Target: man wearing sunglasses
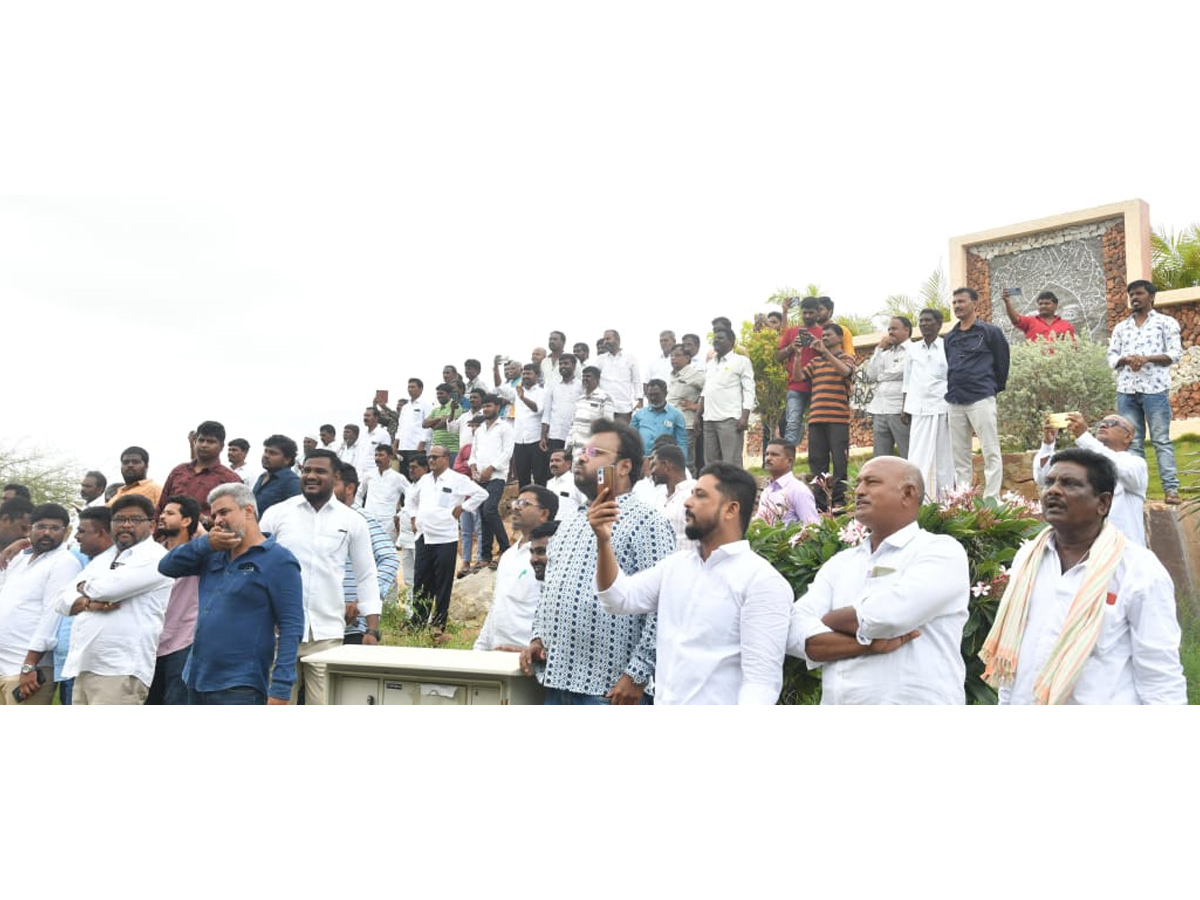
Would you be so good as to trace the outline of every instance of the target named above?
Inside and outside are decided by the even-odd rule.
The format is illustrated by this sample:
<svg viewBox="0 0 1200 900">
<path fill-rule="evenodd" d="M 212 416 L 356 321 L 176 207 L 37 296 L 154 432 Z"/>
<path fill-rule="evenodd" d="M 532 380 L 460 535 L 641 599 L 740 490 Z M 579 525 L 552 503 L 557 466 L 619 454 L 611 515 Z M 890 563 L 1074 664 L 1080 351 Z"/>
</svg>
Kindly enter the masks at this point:
<svg viewBox="0 0 1200 900">
<path fill-rule="evenodd" d="M 1128 419 L 1118 415 L 1109 415 L 1098 423 L 1095 437 L 1089 432 L 1086 420 L 1079 413 L 1070 413 L 1068 428 L 1075 437 L 1076 445 L 1106 457 L 1113 463 L 1116 469 L 1117 482 L 1108 518 L 1117 529 L 1139 546 L 1146 546 L 1144 509 L 1148 484 L 1148 469 L 1145 460 L 1129 451 L 1135 432 L 1134 427 Z M 1033 471 L 1035 481 L 1039 488 L 1044 487 L 1045 477 L 1056 449 L 1057 432 L 1047 420 L 1044 426 L 1043 445 L 1034 458 Z"/>
<path fill-rule="evenodd" d="M 113 546 L 93 559 L 80 575 L 75 588 L 59 594 L 56 607 L 59 614 L 78 617 L 72 626 L 70 648 L 62 673 L 64 678 L 75 678 L 72 705 L 142 705 L 153 680 L 158 648 L 173 579 L 159 573 L 158 565 L 167 550 L 152 539 L 157 521 L 155 506 L 145 496 L 129 494 L 113 500 L 111 526 Z"/>
</svg>

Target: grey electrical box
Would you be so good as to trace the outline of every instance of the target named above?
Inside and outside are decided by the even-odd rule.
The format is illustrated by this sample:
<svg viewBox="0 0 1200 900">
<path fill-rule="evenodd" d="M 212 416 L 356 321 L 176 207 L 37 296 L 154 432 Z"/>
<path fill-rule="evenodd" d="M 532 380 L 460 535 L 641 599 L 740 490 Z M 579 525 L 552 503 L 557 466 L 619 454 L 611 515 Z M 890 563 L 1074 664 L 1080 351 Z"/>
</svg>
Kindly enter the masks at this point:
<svg viewBox="0 0 1200 900">
<path fill-rule="evenodd" d="M 324 667 L 326 703 L 332 705 L 487 705 L 542 704 L 542 689 L 535 679 L 525 676 L 520 669 L 519 654 L 511 652 L 358 645 L 347 645 L 305 657 L 302 664 Z"/>
</svg>

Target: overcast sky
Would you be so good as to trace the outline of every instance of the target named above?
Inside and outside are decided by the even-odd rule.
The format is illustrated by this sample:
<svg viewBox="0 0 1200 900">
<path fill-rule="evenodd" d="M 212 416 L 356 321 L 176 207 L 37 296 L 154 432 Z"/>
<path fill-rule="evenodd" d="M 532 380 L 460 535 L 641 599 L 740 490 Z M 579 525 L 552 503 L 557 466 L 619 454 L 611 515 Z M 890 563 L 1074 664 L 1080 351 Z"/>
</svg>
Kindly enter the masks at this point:
<svg viewBox="0 0 1200 900">
<path fill-rule="evenodd" d="M 648 356 L 662 327 L 705 333 L 713 315 L 749 318 L 776 288 L 818 282 L 844 312 L 873 313 L 890 293 L 913 292 L 946 256 L 950 236 L 1136 197 L 1148 201 L 1154 225 L 1178 228 L 1200 219 L 1193 63 L 1183 54 L 1156 53 L 1164 34 L 1196 33 L 1197 14 L 1184 3 L 1136 22 L 1110 20 L 1093 3 L 986 6 L 996 17 L 974 18 L 963 4 L 811 12 L 800 4 L 441 4 L 384 13 L 385 7 L 207 4 L 187 19 L 156 6 L 6 9 L 0 20 L 0 289 L 8 379 L 0 439 L 35 441 L 116 477 L 118 452 L 129 443 L 147 446 L 157 480 L 185 456 L 185 433 L 206 417 L 254 443 L 279 430 L 298 439 L 324 421 L 354 422 L 377 387 L 399 394 L 409 375 L 423 376 L 431 394 L 444 362 L 527 354 L 555 328 L 592 343 L 606 326 L 621 329 L 626 349 Z"/>
</svg>

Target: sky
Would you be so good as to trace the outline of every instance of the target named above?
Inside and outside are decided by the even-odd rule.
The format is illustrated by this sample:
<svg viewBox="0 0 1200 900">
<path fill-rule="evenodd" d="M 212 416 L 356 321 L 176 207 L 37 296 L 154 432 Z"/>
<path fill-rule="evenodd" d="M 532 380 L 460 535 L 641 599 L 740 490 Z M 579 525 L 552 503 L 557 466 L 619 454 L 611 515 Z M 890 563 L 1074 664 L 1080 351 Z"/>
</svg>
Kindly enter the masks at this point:
<svg viewBox="0 0 1200 900">
<path fill-rule="evenodd" d="M 402 396 L 408 376 L 424 378 L 430 396 L 444 362 L 528 355 L 554 328 L 592 343 L 605 328 L 619 328 L 626 350 L 648 359 L 662 328 L 706 334 L 712 316 L 749 319 L 777 288 L 817 282 L 841 312 L 874 313 L 891 293 L 912 293 L 946 257 L 949 237 L 1137 197 L 1148 201 L 1153 225 L 1177 229 L 1200 220 L 1200 181 L 1190 176 L 1198 132 L 1190 89 L 1194 73 L 1185 57 L 1156 52 L 1164 31 L 1193 32 L 1200 14 L 1185 5 L 1144 5 L 1123 21 L 1087 4 L 1008 3 L 997 17 L 955 3 L 811 10 L 800 4 L 615 4 L 587 7 L 557 3 L 421 5 L 210 4 L 191 16 L 150 3 L 27 9 L 6 6 L 0 16 L 0 286 L 8 376 L 0 446 L 26 442 L 117 478 L 119 450 L 133 443 L 148 448 L 155 479 L 186 457 L 186 432 L 212 417 L 257 448 L 268 433 L 302 437 L 323 422 L 355 422 L 378 387 Z"/>
</svg>

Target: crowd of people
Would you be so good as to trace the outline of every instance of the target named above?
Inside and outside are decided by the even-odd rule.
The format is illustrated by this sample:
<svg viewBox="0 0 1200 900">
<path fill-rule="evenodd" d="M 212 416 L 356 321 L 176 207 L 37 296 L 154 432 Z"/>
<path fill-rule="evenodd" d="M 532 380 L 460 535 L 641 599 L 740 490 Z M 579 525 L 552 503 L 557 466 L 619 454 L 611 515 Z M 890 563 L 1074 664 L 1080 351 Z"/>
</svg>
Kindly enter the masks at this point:
<svg viewBox="0 0 1200 900">
<path fill-rule="evenodd" d="M 522 669 L 542 683 L 547 704 L 773 703 L 779 700 L 786 654 L 822 669 L 826 703 L 963 703 L 965 671 L 960 649 L 970 590 L 966 553 L 958 542 L 920 530 L 916 516 L 923 502 L 971 485 L 971 438 L 978 437 L 984 456 L 984 497 L 1001 492 L 995 397 L 1008 377 L 1008 342 L 997 327 L 980 319 L 974 290 L 953 293 L 954 326 L 947 331 L 937 310 L 922 310 L 915 342 L 910 320 L 896 316 L 863 368 L 876 387 L 870 407 L 875 454 L 847 485 L 851 387 L 857 366 L 851 334 L 831 320 L 834 303 L 824 296 L 799 299 L 800 323 L 785 328 L 790 304 L 767 318 L 790 378 L 782 433 L 766 441 L 762 487 L 744 467 L 744 440 L 755 405 L 755 374 L 727 318 L 714 319 L 708 351 L 697 334 L 660 333 L 659 349 L 643 367 L 611 328 L 592 346 L 555 331 L 527 362 L 496 355 L 488 381 L 476 359 L 444 366 L 432 402 L 415 376 L 395 404 L 380 390 L 355 424 L 322 425 L 301 441 L 276 433 L 261 441 L 261 469 L 248 462 L 254 445 L 205 420 L 188 436 L 192 453 L 159 484 L 149 477 L 147 451 L 131 445 L 120 455 L 121 483 L 90 470 L 81 481 L 79 508 L 32 503 L 27 488 L 8 484 L 0 508 L 0 686 L 4 703 L 200 704 L 324 702 L 323 670 L 304 658 L 345 643 L 379 645 L 384 600 L 399 595 L 411 626 L 444 641 L 454 581 L 495 569 L 494 599 L 474 649 L 519 653 Z M 1034 464 L 1047 528 L 1019 553 L 983 657 L 1002 703 L 1186 703 L 1172 580 L 1144 543 L 1145 429 L 1154 441 L 1167 502 L 1179 502 L 1169 437 L 1163 437 L 1166 373 L 1181 353 L 1177 323 L 1153 311 L 1153 285 L 1129 285 L 1131 315 L 1114 329 L 1108 357 L 1117 374 L 1116 410 L 1091 433 L 1082 415 L 1068 418 L 1076 447 L 1059 451 L 1057 424 L 1048 421 Z M 829 560 L 802 597 L 745 541 L 750 521 L 809 523 L 847 506 L 847 491 L 867 539 Z M 1019 316 L 1005 291 L 1005 311 L 1029 340 L 1074 334 L 1049 291 L 1037 297 L 1037 316 Z M 809 479 L 794 474 L 807 427 Z M 507 524 L 500 511 L 509 484 L 517 485 Z"/>
</svg>

